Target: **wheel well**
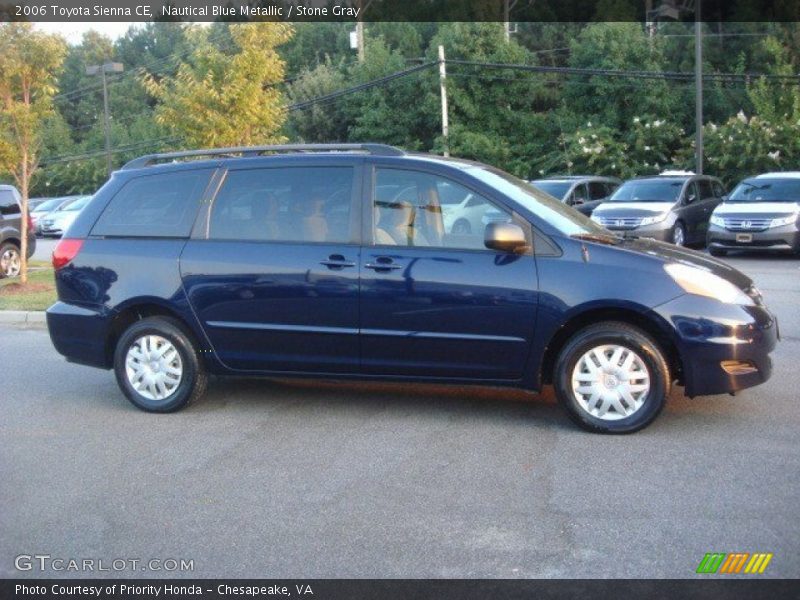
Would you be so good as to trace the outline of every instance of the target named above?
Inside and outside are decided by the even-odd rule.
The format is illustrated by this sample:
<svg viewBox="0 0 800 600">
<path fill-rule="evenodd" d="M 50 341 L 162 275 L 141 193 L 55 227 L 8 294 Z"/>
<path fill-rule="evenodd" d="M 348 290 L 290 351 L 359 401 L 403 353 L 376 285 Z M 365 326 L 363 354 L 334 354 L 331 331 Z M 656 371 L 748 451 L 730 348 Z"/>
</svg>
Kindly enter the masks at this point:
<svg viewBox="0 0 800 600">
<path fill-rule="evenodd" d="M 663 352 L 673 378 L 682 383 L 683 377 L 683 371 L 679 353 L 672 339 L 654 320 L 634 310 L 615 308 L 605 308 L 586 311 L 572 318 L 556 332 L 550 341 L 545 351 L 540 372 L 541 383 L 552 383 L 555 364 L 559 354 L 566 343 L 575 333 L 587 326 L 604 321 L 620 321 L 639 328 L 648 334 L 656 341 Z"/>
<path fill-rule="evenodd" d="M 105 353 L 107 366 L 113 366 L 113 360 L 117 342 L 126 329 L 135 322 L 148 317 L 159 316 L 169 317 L 177 321 L 184 331 L 198 348 L 196 336 L 186 322 L 175 312 L 161 305 L 153 303 L 143 303 L 130 306 L 121 311 L 114 318 L 109 329 L 109 333 L 106 340 Z"/>
<path fill-rule="evenodd" d="M 21 241 L 13 237 L 10 237 L 0 242 L 0 244 L 9 243 L 11 243 L 17 247 L 19 250 L 21 247 Z"/>
</svg>

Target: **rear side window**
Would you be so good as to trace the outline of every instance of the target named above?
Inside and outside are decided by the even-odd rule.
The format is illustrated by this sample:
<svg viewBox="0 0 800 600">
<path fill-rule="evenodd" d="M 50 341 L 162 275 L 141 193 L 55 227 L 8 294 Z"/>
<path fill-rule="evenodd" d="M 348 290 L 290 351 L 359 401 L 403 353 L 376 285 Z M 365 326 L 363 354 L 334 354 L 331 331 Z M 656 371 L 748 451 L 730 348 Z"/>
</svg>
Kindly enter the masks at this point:
<svg viewBox="0 0 800 600">
<path fill-rule="evenodd" d="M 354 169 L 350 167 L 295 167 L 236 170 L 229 171 L 213 205 L 209 227 L 209 239 L 221 240 L 347 243 L 352 239 L 354 225 L 351 217 L 354 187 Z"/>
<path fill-rule="evenodd" d="M 725 195 L 725 191 L 721 183 L 717 181 L 713 181 L 713 183 L 712 183 L 715 196 L 718 198 L 720 198 Z"/>
<path fill-rule="evenodd" d="M 213 170 L 209 169 L 180 171 L 141 176 L 130 180 L 113 197 L 93 228 L 92 234 L 101 236 L 144 237 L 189 237 L 203 192 Z"/>
<path fill-rule="evenodd" d="M 20 213 L 20 209 L 13 192 L 9 190 L 0 190 L 0 214 L 5 215 L 17 215 Z"/>
</svg>

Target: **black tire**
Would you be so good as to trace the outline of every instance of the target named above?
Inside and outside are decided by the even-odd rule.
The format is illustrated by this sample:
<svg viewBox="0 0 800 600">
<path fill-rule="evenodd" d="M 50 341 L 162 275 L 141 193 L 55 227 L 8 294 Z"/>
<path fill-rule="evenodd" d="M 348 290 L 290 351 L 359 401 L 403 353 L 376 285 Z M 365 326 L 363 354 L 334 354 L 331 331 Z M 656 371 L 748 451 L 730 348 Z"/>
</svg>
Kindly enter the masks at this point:
<svg viewBox="0 0 800 600">
<path fill-rule="evenodd" d="M 21 258 L 20 248 L 12 242 L 6 242 L 0 245 L 0 279 L 8 277 L 15 277 L 19 275 L 19 266 Z M 7 261 L 15 260 L 6 254 L 12 254 L 16 257 L 15 262 L 16 267 L 12 267 L 12 264 Z M 10 271 L 13 268 L 15 272 Z"/>
<path fill-rule="evenodd" d="M 579 331 L 570 338 L 561 351 L 557 360 L 553 379 L 557 398 L 574 422 L 584 429 L 591 432 L 614 434 L 633 433 L 649 425 L 660 413 L 670 392 L 672 381 L 668 364 L 661 349 L 656 341 L 643 331 L 626 323 L 608 321 L 589 326 Z M 646 367 L 650 378 L 650 388 L 644 397 L 643 403 L 632 415 L 616 420 L 605 420 L 590 414 L 580 405 L 573 392 L 572 373 L 581 357 L 593 348 L 604 344 L 614 344 L 632 350 L 639 356 Z"/>
<path fill-rule="evenodd" d="M 714 257 L 723 257 L 727 256 L 727 250 L 718 248 L 710 247 L 708 249 L 709 254 Z"/>
<path fill-rule="evenodd" d="M 158 316 L 142 319 L 132 324 L 119 338 L 114 355 L 114 369 L 118 385 L 126 396 L 136 407 L 148 412 L 168 413 L 182 409 L 203 395 L 207 385 L 207 375 L 202 361 L 199 357 L 196 345 L 191 335 L 179 321 L 169 317 Z M 157 400 L 148 398 L 135 389 L 128 379 L 126 372 L 126 358 L 129 350 L 136 341 L 146 335 L 157 335 L 167 340 L 173 345 L 180 357 L 183 373 L 179 384 L 166 398 Z"/>
<path fill-rule="evenodd" d="M 681 221 L 677 221 L 673 227 L 671 234 L 671 243 L 678 246 L 686 247 L 687 243 L 686 233 L 686 229 L 684 225 Z M 680 234 L 682 242 L 678 244 L 678 237 Z"/>
</svg>

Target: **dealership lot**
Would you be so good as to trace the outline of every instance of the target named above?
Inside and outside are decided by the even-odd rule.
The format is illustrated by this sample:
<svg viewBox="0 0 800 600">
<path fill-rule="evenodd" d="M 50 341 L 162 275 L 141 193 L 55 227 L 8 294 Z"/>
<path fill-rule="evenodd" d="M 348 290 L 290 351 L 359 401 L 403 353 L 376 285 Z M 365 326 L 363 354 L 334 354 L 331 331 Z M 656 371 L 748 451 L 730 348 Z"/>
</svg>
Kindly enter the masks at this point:
<svg viewBox="0 0 800 600">
<path fill-rule="evenodd" d="M 0 428 L 0 575 L 41 576 L 41 571 L 16 572 L 13 559 L 20 554 L 46 554 L 64 559 L 193 560 L 194 570 L 173 575 L 255 577 L 691 577 L 705 552 L 774 552 L 765 576 L 796 577 L 800 574 L 800 523 L 797 505 L 800 476 L 800 361 L 800 258 L 763 256 L 727 259 L 753 277 L 779 321 L 783 340 L 774 354 L 775 372 L 768 384 L 740 394 L 688 400 L 676 389 L 663 415 L 649 428 L 632 436 L 608 437 L 580 432 L 554 402 L 551 389 L 541 396 L 489 389 L 298 382 L 213 380 L 206 398 L 179 414 L 159 416 L 136 411 L 119 392 L 112 373 L 67 364 L 52 348 L 46 332 L 1 325 Z M 48 576 L 144 575 L 130 569 L 115 573 L 45 572 Z"/>
</svg>

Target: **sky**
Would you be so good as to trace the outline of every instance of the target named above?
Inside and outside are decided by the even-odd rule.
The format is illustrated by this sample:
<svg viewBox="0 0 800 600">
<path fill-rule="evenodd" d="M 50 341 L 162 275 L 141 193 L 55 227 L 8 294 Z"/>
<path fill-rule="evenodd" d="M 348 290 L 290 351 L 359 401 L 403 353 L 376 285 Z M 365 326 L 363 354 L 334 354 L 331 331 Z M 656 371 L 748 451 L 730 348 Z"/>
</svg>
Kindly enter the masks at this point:
<svg viewBox="0 0 800 600">
<path fill-rule="evenodd" d="M 68 23 L 60 22 L 43 22 L 35 24 L 38 29 L 51 33 L 56 33 L 60 34 L 71 44 L 76 44 L 80 43 L 83 33 L 91 29 L 93 29 L 108 36 L 113 40 L 123 36 L 131 25 L 137 25 L 137 23 L 125 22 L 72 22 Z"/>
</svg>

